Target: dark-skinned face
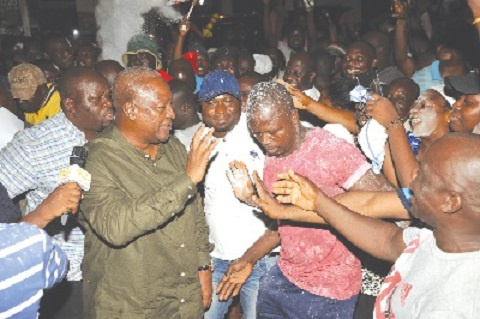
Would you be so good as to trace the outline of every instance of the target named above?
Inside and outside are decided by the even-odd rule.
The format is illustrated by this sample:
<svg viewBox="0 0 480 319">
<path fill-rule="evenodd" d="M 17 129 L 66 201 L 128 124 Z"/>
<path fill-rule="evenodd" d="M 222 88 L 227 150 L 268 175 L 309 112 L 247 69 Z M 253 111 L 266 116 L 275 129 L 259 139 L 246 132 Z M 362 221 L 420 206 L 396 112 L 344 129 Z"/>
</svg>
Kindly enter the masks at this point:
<svg viewBox="0 0 480 319">
<path fill-rule="evenodd" d="M 389 86 L 387 92 L 387 97 L 394 105 L 396 109 L 398 116 L 399 114 L 400 119 L 404 120 L 408 118 L 411 109 L 416 99 L 415 92 L 411 85 L 404 83 L 394 83 Z"/>
<path fill-rule="evenodd" d="M 454 104 L 452 108 L 452 112 L 450 118 L 450 127 L 452 131 L 457 132 L 472 132 L 476 125 L 480 123 L 480 94 L 475 95 L 464 95 L 459 98 Z"/>
<path fill-rule="evenodd" d="M 239 121 L 241 113 L 241 102 L 236 98 L 228 94 L 222 94 L 208 101 L 202 101 L 202 110 L 203 120 L 206 126 L 215 128 L 215 133 L 227 133 L 231 131 Z"/>
<path fill-rule="evenodd" d="M 76 61 L 77 59 L 77 65 L 80 66 L 93 67 L 93 66 L 97 61 L 97 53 L 95 49 L 91 47 L 87 46 L 83 46 L 78 49 L 77 54 Z"/>
<path fill-rule="evenodd" d="M 73 66 L 74 59 L 71 45 L 64 39 L 58 40 L 52 43 L 48 49 L 47 53 L 50 60 L 57 66 L 61 69 L 65 70 Z"/>
<path fill-rule="evenodd" d="M 240 75 L 244 74 L 246 72 L 255 70 L 254 69 L 254 61 L 250 59 L 244 58 L 242 58 L 238 60 L 238 64 L 239 74 Z"/>
<path fill-rule="evenodd" d="M 139 52 L 136 54 L 129 54 L 128 57 L 127 63 L 127 67 L 145 67 L 149 68 L 153 70 L 156 70 L 156 57 L 151 54 L 147 52 Z"/>
<path fill-rule="evenodd" d="M 175 79 L 179 80 L 187 84 L 189 88 L 193 91 L 195 90 L 196 84 L 195 76 L 193 70 L 189 65 L 187 69 L 187 67 L 180 67 L 169 70 L 170 71 L 170 75 Z"/>
<path fill-rule="evenodd" d="M 247 99 L 249 94 L 253 88 L 254 85 L 258 82 L 248 77 L 243 77 L 245 78 L 240 78 L 238 82 L 239 84 L 241 95 L 241 106 L 242 112 L 245 112 L 246 108 Z"/>
<path fill-rule="evenodd" d="M 100 76 L 89 76 L 89 77 L 81 79 L 77 85 L 76 93 L 73 98 L 76 123 L 76 126 L 85 131 L 92 131 L 101 132 L 105 128 L 111 124 L 114 118 L 114 112 L 111 99 L 110 97 L 108 84 L 106 79 Z"/>
<path fill-rule="evenodd" d="M 209 72 L 210 68 L 209 60 L 208 56 L 204 54 L 199 52 L 196 59 L 197 63 L 197 72 L 198 76 L 202 77 L 206 75 Z"/>
<path fill-rule="evenodd" d="M 373 66 L 374 58 L 367 48 L 361 45 L 352 45 L 348 50 L 344 58 L 343 63 L 343 73 L 344 77 L 349 78 L 354 78 L 360 74 L 364 74 L 372 70 Z"/>
<path fill-rule="evenodd" d="M 293 28 L 289 33 L 287 37 L 287 43 L 289 47 L 295 51 L 299 51 L 304 49 L 305 43 L 305 38 L 306 40 L 305 33 L 299 28 Z"/>
<path fill-rule="evenodd" d="M 186 106 L 185 104 L 190 102 L 186 100 L 185 94 L 182 92 L 178 92 L 175 94 L 173 94 L 172 99 L 172 108 L 175 114 L 175 117 L 173 121 L 173 128 L 176 129 L 181 129 L 188 120 L 188 116 L 189 112 L 187 112 L 187 108 L 190 107 L 194 107 L 192 106 Z"/>
<path fill-rule="evenodd" d="M 232 56 L 230 55 L 226 55 L 224 56 L 219 58 L 215 61 L 213 66 L 213 70 L 222 70 L 226 71 L 230 73 L 236 77 L 238 77 L 238 67 L 236 59 Z"/>
<path fill-rule="evenodd" d="M 257 111 L 252 115 L 249 121 L 249 127 L 252 134 L 262 146 L 268 156 L 284 156 L 290 154 L 294 148 L 297 136 L 295 122 L 298 122 L 298 113 L 294 111 L 293 113 L 289 114 L 285 111 L 279 113 L 273 114 L 275 108 L 272 108 L 269 115 L 269 112 Z M 265 114 L 260 114 L 262 112 Z"/>
<path fill-rule="evenodd" d="M 151 79 L 146 86 L 142 89 L 133 102 L 138 109 L 138 114 L 135 120 L 138 127 L 141 127 L 143 134 L 145 134 L 147 141 L 152 144 L 163 143 L 167 141 L 173 126 L 173 121 L 175 118 L 175 114 L 172 107 L 172 95 L 167 85 L 160 79 Z"/>
<path fill-rule="evenodd" d="M 289 60 L 289 61 L 285 70 L 283 80 L 289 84 L 303 91 L 306 90 L 311 89 L 313 85 L 314 73 L 312 76 L 312 70 L 307 70 L 307 64 L 304 59 L 298 58 L 293 58 Z"/>
</svg>

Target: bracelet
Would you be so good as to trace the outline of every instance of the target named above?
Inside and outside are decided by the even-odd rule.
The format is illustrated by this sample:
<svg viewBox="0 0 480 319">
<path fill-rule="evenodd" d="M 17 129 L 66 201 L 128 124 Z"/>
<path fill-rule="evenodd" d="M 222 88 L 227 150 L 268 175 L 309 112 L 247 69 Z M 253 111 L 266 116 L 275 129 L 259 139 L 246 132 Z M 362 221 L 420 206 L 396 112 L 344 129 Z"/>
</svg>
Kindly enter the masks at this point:
<svg viewBox="0 0 480 319">
<path fill-rule="evenodd" d="M 200 266 L 198 267 L 198 271 L 212 271 L 212 273 L 214 269 L 213 264 L 212 262 L 211 264 Z"/>
<path fill-rule="evenodd" d="M 480 23 L 480 17 L 476 17 L 478 18 L 475 18 L 472 24 L 475 25 Z"/>
<path fill-rule="evenodd" d="M 396 119 L 392 121 L 386 126 L 385 125 L 385 130 L 388 134 L 389 129 L 392 128 L 397 128 L 403 125 L 403 123 L 400 119 Z"/>
</svg>

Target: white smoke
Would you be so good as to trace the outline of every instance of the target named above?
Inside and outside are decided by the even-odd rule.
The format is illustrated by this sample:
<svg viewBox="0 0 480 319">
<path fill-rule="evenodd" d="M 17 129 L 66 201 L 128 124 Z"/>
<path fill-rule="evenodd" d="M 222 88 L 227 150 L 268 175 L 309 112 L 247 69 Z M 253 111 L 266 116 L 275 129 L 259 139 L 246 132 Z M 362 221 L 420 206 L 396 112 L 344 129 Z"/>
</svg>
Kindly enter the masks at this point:
<svg viewBox="0 0 480 319">
<path fill-rule="evenodd" d="M 97 40 L 102 50 L 102 59 L 111 59 L 122 62 L 121 57 L 126 51 L 127 44 L 130 38 L 135 35 L 142 32 L 142 28 L 144 21 L 142 15 L 154 7 L 165 22 L 181 20 L 181 14 L 168 4 L 168 0 L 143 0 L 139 1 L 123 0 L 99 0 L 96 10 L 96 19 L 99 30 L 97 34 Z"/>
</svg>

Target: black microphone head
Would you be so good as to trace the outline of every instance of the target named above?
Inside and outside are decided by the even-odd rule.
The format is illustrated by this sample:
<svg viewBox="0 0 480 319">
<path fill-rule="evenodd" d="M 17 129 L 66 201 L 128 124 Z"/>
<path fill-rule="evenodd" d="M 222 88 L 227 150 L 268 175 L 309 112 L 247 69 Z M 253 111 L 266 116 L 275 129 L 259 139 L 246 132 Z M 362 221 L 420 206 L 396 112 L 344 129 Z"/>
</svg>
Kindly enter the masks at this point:
<svg viewBox="0 0 480 319">
<path fill-rule="evenodd" d="M 76 164 L 82 168 L 86 167 L 85 166 L 88 153 L 86 147 L 84 146 L 74 146 L 72 152 L 72 154 L 70 158 L 70 165 L 72 165 Z"/>
</svg>

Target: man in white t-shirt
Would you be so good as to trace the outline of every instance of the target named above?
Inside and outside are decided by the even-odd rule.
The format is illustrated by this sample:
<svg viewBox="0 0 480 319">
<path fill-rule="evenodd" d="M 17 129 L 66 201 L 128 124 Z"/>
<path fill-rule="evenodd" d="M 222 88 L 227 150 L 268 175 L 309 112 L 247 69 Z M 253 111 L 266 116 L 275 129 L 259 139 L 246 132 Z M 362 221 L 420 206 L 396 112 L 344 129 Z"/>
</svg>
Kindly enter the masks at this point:
<svg viewBox="0 0 480 319">
<path fill-rule="evenodd" d="M 480 318 L 480 275 L 477 268 L 480 263 L 480 176 L 480 136 L 468 133 L 446 135 L 433 143 L 426 151 L 421 161 L 418 173 L 411 186 L 414 195 L 412 199 L 412 215 L 428 225 L 431 229 L 408 228 L 404 230 L 394 224 L 359 215 L 329 199 L 308 180 L 291 172 L 284 177 L 287 181 L 277 182 L 273 191 L 284 195 L 277 198 L 282 202 L 295 204 L 305 209 L 314 211 L 355 245 L 376 257 L 395 262 L 389 275 L 385 279 L 374 309 L 374 318 L 420 318 L 425 319 Z"/>
<path fill-rule="evenodd" d="M 215 244 L 215 248 L 211 254 L 214 268 L 212 276 L 213 288 L 212 304 L 210 308 L 205 314 L 205 319 L 213 319 L 224 318 L 232 301 L 232 297 L 225 301 L 220 301 L 215 291 L 230 264 L 245 253 L 248 248 L 260 237 L 265 233 L 267 227 L 265 217 L 255 213 L 253 208 L 239 201 L 232 191 L 226 172 L 230 170 L 230 166 L 233 161 L 243 161 L 250 171 L 256 170 L 262 173 L 264 162 L 264 154 L 251 136 L 247 126 L 246 115 L 241 113 L 241 95 L 238 83 L 234 76 L 229 72 L 217 70 L 206 75 L 198 95 L 202 105 L 202 112 L 203 120 L 206 126 L 215 128 L 214 136 L 219 140 L 204 180 L 205 190 L 205 211 L 206 219 L 210 229 L 210 241 Z M 256 318 L 256 304 L 260 277 L 274 265 L 276 260 L 274 256 L 267 256 L 260 260 L 254 265 L 252 274 L 240 290 L 240 300 L 244 318 Z M 236 165 L 243 165 L 237 162 Z"/>
</svg>

